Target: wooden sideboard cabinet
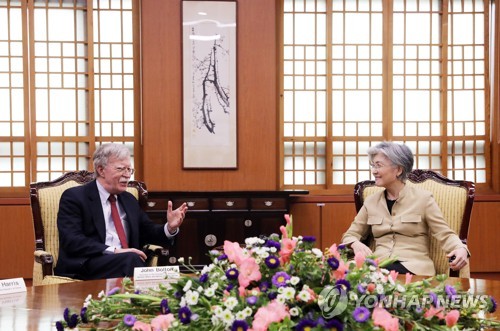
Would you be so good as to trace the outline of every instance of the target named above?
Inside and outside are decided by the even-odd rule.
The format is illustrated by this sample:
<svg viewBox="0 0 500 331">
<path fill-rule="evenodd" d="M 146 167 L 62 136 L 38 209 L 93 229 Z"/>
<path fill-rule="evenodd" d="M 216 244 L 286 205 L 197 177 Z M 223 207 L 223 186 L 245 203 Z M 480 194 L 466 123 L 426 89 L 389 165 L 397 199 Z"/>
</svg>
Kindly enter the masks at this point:
<svg viewBox="0 0 500 331">
<path fill-rule="evenodd" d="M 165 223 L 168 200 L 172 201 L 174 210 L 185 201 L 189 208 L 173 247 L 168 248 L 160 258 L 159 265 L 177 265 L 179 257 L 184 257 L 186 263 L 191 256 L 191 263 L 198 269 L 211 262 L 207 254 L 211 250 L 223 245 L 225 240 L 242 243 L 248 237 L 256 237 L 273 233 L 279 233 L 279 227 L 285 224 L 284 215 L 290 212 L 290 196 L 300 194 L 307 194 L 307 191 L 226 191 L 204 192 L 161 192 L 149 191 L 146 211 L 150 218 L 157 223 Z"/>
</svg>

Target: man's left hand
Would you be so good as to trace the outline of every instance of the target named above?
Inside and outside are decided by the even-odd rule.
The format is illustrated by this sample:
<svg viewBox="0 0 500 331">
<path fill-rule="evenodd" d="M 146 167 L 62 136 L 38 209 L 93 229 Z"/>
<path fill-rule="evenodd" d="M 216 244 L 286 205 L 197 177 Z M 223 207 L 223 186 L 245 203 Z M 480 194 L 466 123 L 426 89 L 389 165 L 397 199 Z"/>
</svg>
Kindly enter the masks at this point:
<svg viewBox="0 0 500 331">
<path fill-rule="evenodd" d="M 187 204 L 183 203 L 180 207 L 174 210 L 173 209 L 173 205 L 171 201 L 168 201 L 167 218 L 167 228 L 170 233 L 175 233 L 175 232 L 180 226 L 183 222 L 186 213 L 188 209 Z"/>
</svg>

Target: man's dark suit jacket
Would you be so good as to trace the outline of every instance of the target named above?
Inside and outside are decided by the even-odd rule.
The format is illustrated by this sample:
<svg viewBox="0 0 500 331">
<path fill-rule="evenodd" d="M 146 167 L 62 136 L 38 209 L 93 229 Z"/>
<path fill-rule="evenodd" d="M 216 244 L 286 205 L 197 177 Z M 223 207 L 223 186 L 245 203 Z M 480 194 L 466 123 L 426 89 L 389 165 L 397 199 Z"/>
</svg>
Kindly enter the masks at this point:
<svg viewBox="0 0 500 331">
<path fill-rule="evenodd" d="M 106 231 L 105 220 L 96 181 L 95 180 L 87 184 L 67 189 L 61 197 L 57 221 L 59 233 L 59 257 L 55 269 L 55 275 L 74 277 L 81 272 L 84 264 L 89 258 L 101 256 L 108 246 L 105 242 L 105 235 Z M 154 244 L 164 246 L 173 245 L 173 240 L 165 236 L 164 225 L 153 223 L 140 207 L 136 198 L 128 192 L 124 192 L 118 195 L 118 200 L 127 216 L 126 220 L 129 229 L 128 238 L 130 248 L 142 249 L 145 244 Z"/>
</svg>

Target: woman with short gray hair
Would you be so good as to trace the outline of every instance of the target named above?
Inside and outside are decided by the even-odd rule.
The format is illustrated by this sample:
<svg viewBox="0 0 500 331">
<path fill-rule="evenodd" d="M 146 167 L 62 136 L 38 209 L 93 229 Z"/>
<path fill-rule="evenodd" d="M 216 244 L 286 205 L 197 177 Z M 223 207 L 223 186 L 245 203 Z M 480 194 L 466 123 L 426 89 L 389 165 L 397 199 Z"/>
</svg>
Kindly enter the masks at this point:
<svg viewBox="0 0 500 331">
<path fill-rule="evenodd" d="M 409 273 L 427 276 L 435 275 L 434 265 L 429 255 L 429 232 L 438 240 L 450 259 L 450 268 L 457 271 L 467 265 L 469 254 L 468 248 L 450 228 L 444 219 L 440 209 L 430 192 L 406 184 L 406 180 L 413 167 L 414 162 L 413 153 L 407 145 L 390 142 L 382 142 L 368 149 L 371 171 L 375 181 L 375 185 L 385 189 L 368 196 L 350 227 L 343 235 L 342 242 L 352 248 L 355 254 L 361 254 L 365 256 L 374 255 L 379 258 L 395 259 L 395 262 L 384 268 L 402 273 Z M 374 235 L 375 249 L 374 252 L 362 242 L 370 234 Z"/>
</svg>

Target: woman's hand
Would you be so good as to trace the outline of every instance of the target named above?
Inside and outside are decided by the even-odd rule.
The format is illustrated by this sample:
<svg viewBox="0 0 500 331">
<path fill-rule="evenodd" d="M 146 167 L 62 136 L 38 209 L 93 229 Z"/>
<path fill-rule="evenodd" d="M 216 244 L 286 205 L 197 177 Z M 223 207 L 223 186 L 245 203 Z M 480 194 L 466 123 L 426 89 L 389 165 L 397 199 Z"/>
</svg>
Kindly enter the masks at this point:
<svg viewBox="0 0 500 331">
<path fill-rule="evenodd" d="M 351 248 L 352 248 L 355 254 L 358 253 L 362 253 L 366 256 L 372 255 L 373 253 L 371 249 L 360 241 L 356 241 L 351 244 Z"/>
<path fill-rule="evenodd" d="M 466 266 L 468 263 L 468 251 L 463 247 L 456 249 L 451 252 L 446 257 L 450 258 L 454 257 L 453 261 L 450 261 L 450 268 L 453 270 L 459 270 Z"/>
</svg>

